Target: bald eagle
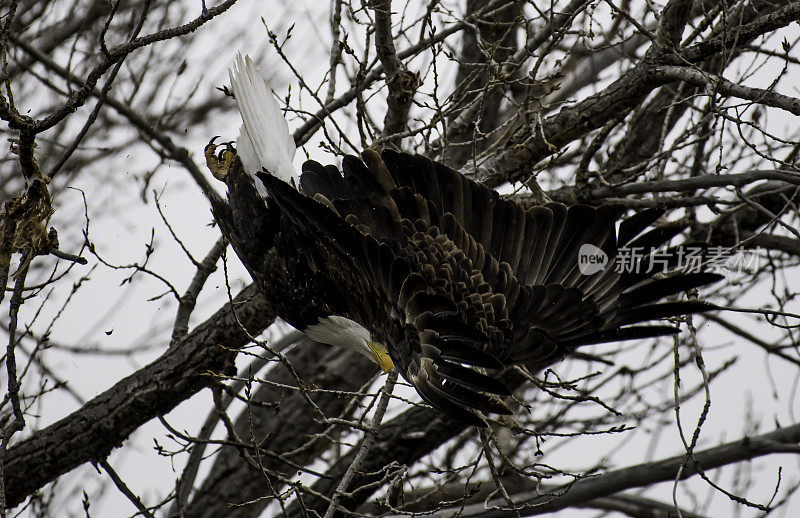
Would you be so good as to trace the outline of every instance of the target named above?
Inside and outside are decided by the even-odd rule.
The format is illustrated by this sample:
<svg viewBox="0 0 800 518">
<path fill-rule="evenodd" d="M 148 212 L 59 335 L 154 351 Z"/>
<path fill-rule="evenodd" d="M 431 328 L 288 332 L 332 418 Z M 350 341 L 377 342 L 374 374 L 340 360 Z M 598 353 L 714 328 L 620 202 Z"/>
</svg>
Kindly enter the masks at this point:
<svg viewBox="0 0 800 518">
<path fill-rule="evenodd" d="M 704 311 L 713 306 L 692 300 L 662 302 L 663 298 L 719 280 L 720 276 L 703 272 L 663 274 L 648 270 L 649 256 L 641 258 L 630 272 L 620 273 L 613 263 L 620 247 L 658 248 L 683 230 L 678 226 L 651 228 L 663 211 L 644 210 L 618 223 L 625 211 L 618 205 L 566 205 L 551 203 L 526 209 L 447 167 L 422 156 L 390 151 L 365 150 L 360 157 L 344 156 L 341 170 L 307 160 L 298 176 L 291 165 L 296 148 L 276 100 L 250 59 L 239 56 L 229 74 L 243 123 L 235 147 L 209 144 L 204 155 L 213 174 L 228 185 L 228 200 L 212 199 L 214 218 L 261 290 L 268 295 L 280 317 L 316 341 L 355 350 L 374 360 L 385 373 L 396 368 L 428 404 L 453 417 L 477 426 L 486 426 L 481 413 L 509 414 L 502 398 L 511 394 L 497 376 L 512 365 L 550 362 L 573 353 L 583 345 L 675 334 L 679 329 L 668 325 L 640 325 L 649 321 Z M 609 261 L 591 272 L 579 266 L 579 255 L 588 248 Z"/>
</svg>

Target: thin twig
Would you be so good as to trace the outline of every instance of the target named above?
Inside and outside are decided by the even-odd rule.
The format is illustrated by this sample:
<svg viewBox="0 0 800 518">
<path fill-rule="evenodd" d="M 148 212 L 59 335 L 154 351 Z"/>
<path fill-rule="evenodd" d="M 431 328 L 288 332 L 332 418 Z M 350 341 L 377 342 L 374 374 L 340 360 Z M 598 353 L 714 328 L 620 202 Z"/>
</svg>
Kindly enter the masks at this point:
<svg viewBox="0 0 800 518">
<path fill-rule="evenodd" d="M 15 433 L 24 429 L 25 425 L 25 419 L 21 408 L 19 392 L 20 386 L 18 378 L 15 351 L 17 343 L 16 337 L 19 311 L 23 301 L 22 296 L 24 285 L 29 269 L 30 262 L 28 258 L 34 252 L 28 248 L 21 256 L 13 292 L 9 304 L 9 318 L 8 333 L 9 337 L 6 352 L 6 370 L 8 389 L 8 398 L 12 406 L 13 419 L 4 427 L 0 444 L 0 515 L 5 516 L 7 505 L 5 493 L 5 458 L 8 442 Z"/>
<path fill-rule="evenodd" d="M 396 369 L 388 374 L 386 382 L 382 390 L 381 397 L 375 411 L 370 428 L 365 434 L 358 452 L 340 481 L 335 491 L 330 504 L 323 518 L 331 518 L 339 507 L 339 502 L 344 495 L 350 483 L 368 454 L 375 441 L 375 437 L 379 428 L 387 407 L 395 384 L 398 376 Z"/>
<path fill-rule="evenodd" d="M 196 305 L 198 296 L 208 278 L 216 269 L 216 264 L 219 259 L 227 247 L 227 243 L 224 238 L 220 237 L 211 248 L 206 256 L 198 266 L 194 276 L 186 291 L 179 299 L 179 306 L 176 315 L 170 344 L 173 345 L 185 336 L 188 331 L 190 317 Z"/>
<path fill-rule="evenodd" d="M 98 463 L 107 473 L 116 487 L 138 510 L 142 515 L 148 518 L 155 518 L 153 515 L 136 494 L 134 494 L 112 467 L 108 464 L 107 460 L 103 459 Z"/>
</svg>

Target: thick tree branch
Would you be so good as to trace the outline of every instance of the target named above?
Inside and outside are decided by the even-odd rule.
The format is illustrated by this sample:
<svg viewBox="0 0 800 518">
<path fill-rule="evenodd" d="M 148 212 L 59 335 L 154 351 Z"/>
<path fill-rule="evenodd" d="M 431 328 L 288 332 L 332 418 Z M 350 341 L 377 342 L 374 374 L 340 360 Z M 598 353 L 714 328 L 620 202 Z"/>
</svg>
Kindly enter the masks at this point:
<svg viewBox="0 0 800 518">
<path fill-rule="evenodd" d="M 693 0 L 670 0 L 662 11 L 661 18 L 656 40 L 658 45 L 677 47 L 680 43 L 682 33 L 689 19 L 693 3 Z"/>
<path fill-rule="evenodd" d="M 549 488 L 546 495 L 536 491 L 515 495 L 514 502 L 523 516 L 540 515 L 579 505 L 629 489 L 644 487 L 661 482 L 672 482 L 682 467 L 681 480 L 699 473 L 698 467 L 705 471 L 775 453 L 800 453 L 800 423 L 754 437 L 746 437 L 724 444 L 693 453 L 693 459 L 689 459 L 683 454 L 661 460 L 610 471 L 597 476 L 581 479 L 570 484 Z M 460 516 L 467 518 L 493 518 L 497 516 L 495 509 L 507 506 L 503 499 L 495 499 L 485 504 L 466 506 Z M 452 509 L 429 515 L 436 517 L 450 516 Z"/>
<path fill-rule="evenodd" d="M 16 506 L 28 495 L 65 473 L 85 463 L 104 459 L 113 448 L 120 446 L 133 431 L 153 418 L 166 413 L 198 391 L 214 382 L 214 375 L 230 371 L 238 348 L 248 343 L 250 335 L 241 328 L 239 322 L 245 325 L 250 334 L 258 334 L 272 322 L 274 315 L 270 307 L 251 284 L 232 301 L 237 313 L 235 318 L 230 303 L 225 305 L 213 315 L 155 361 L 124 379 L 90 401 L 80 409 L 48 427 L 38 431 L 8 450 L 6 461 L 6 494 L 8 505 Z"/>
<path fill-rule="evenodd" d="M 708 86 L 725 95 L 747 100 L 760 104 L 785 110 L 800 117 L 800 99 L 759 88 L 745 86 L 735 83 L 717 75 L 704 72 L 693 68 L 677 66 L 662 66 L 656 68 L 655 74 L 663 76 L 664 82 L 675 81 L 683 81 L 698 86 Z"/>
<path fill-rule="evenodd" d="M 388 89 L 387 98 L 387 109 L 384 119 L 384 126 L 380 137 L 384 138 L 404 132 L 407 126 L 408 115 L 418 83 L 417 75 L 408 70 L 403 62 L 398 58 L 394 43 L 394 37 L 392 33 L 391 0 L 373 0 L 372 5 L 375 17 L 375 43 L 377 54 L 382 64 Z M 399 138 L 396 143 L 400 143 Z"/>
</svg>

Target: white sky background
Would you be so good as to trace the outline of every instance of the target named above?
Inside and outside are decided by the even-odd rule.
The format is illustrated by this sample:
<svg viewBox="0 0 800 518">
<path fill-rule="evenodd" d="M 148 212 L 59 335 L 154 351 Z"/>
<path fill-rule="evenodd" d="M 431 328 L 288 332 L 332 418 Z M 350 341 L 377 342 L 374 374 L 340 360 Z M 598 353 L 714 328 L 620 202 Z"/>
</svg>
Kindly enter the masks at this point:
<svg viewBox="0 0 800 518">
<path fill-rule="evenodd" d="M 52 349 L 43 355 L 47 363 L 82 399 L 89 399 L 159 356 L 166 348 L 176 305 L 168 296 L 152 302 L 148 299 L 165 291 L 159 283 L 139 273 L 132 284 L 118 286 L 129 273 L 99 266 L 75 296 L 52 332 L 53 341 L 64 344 L 118 349 L 144 342 L 156 347 L 131 357 L 66 354 Z M 199 84 L 197 96 L 220 95 L 213 88 L 227 83 L 227 68 L 237 51 L 252 54 L 281 98 L 291 89 L 292 108 L 318 109 L 305 93 L 298 102 L 296 80 L 270 47 L 260 17 L 264 17 L 272 30 L 283 36 L 289 23 L 296 23 L 292 38 L 284 49 L 309 84 L 318 85 L 327 71 L 330 40 L 327 2 L 299 0 L 290 3 L 245 1 L 202 30 L 186 57 L 188 68 L 175 84 L 176 93 Z M 739 359 L 735 366 L 712 384 L 712 405 L 698 449 L 750 433 L 770 431 L 777 422 L 784 425 L 796 422 L 800 405 L 795 397 L 798 371 L 779 359 L 769 358 L 760 350 L 712 324 L 701 336 L 706 364 L 711 371 L 735 354 Z M 108 168 L 80 176 L 74 187 L 105 196 L 114 213 L 91 221 L 90 234 L 103 258 L 112 263 L 125 264 L 142 259 L 152 229 L 155 233 L 156 250 L 148 266 L 170 280 L 181 293 L 195 272 L 160 220 L 150 194 L 146 206 L 139 200 L 140 176 L 159 162 L 152 152 L 141 145 L 141 153 L 119 157 Z M 556 439 L 544 444 L 545 462 L 571 472 L 593 464 L 609 453 L 609 467 L 620 467 L 682 453 L 671 409 L 655 445 L 646 430 L 614 436 L 588 436 L 570 443 L 569 448 L 555 448 Z M 159 456 L 153 449 L 153 438 L 166 447 L 174 446 L 156 420 L 140 428 L 109 460 L 131 489 L 151 505 L 168 494 L 187 456 L 170 459 Z M 209 225 L 211 217 L 207 201 L 181 167 L 173 165 L 159 168 L 149 187 L 162 193 L 161 206 L 171 225 L 197 259 L 202 259 L 219 234 Z M 781 489 L 800 480 L 800 466 L 795 455 L 775 455 L 752 462 L 752 484 L 745 496 L 753 501 L 767 503 L 776 484 L 779 466 L 783 466 Z M 110 484 L 106 476 L 82 476 L 94 468 L 85 466 L 60 480 L 59 485 L 87 491 L 92 499 L 92 516 L 125 516 L 134 513 L 131 504 L 112 487 L 101 499 L 92 498 L 98 479 Z M 52 223 L 60 232 L 63 250 L 81 242 L 82 197 L 78 191 L 66 191 Z M 202 163 L 202 149 L 212 135 L 234 140 L 240 123 L 234 113 L 215 117 L 215 127 L 191 126 L 178 142 L 193 151 L 196 162 Z M 678 486 L 677 501 L 690 509 L 693 501 L 713 498 L 708 516 L 725 516 L 738 511 L 737 506 L 696 477 Z M 211 407 L 209 394 L 204 390 L 165 417 L 177 429 L 196 432 Z M 76 410 L 81 404 L 61 390 L 43 397 L 38 420 L 28 419 L 28 428 L 16 438 L 29 434 L 31 423 L 43 427 Z M 191 324 L 201 322 L 227 299 L 221 266 L 204 288 Z M 763 122 L 778 135 L 795 135 L 797 119 L 770 108 Z M 326 164 L 334 160 L 319 145 L 320 134 L 297 152 L 297 168 L 308 155 Z M 703 404 L 702 396 L 682 405 L 681 416 L 687 434 L 691 434 Z M 39 321 L 47 323 L 69 292 L 65 282 L 54 292 Z M 249 280 L 233 254 L 227 255 L 234 293 Z M 763 337 L 767 328 L 742 315 L 730 319 Z M 558 372 L 566 378 L 585 375 L 583 362 L 560 366 Z M 770 297 L 768 285 L 740 304 L 758 307 Z M 438 79 L 443 85 L 453 84 L 454 68 L 442 61 Z M 663 484 L 646 494 L 671 502 L 672 484 Z M 738 492 L 731 470 L 716 481 L 733 492 Z M 67 514 L 82 515 L 79 496 L 65 502 Z M 796 82 L 784 79 L 776 91 L 797 96 Z M 764 87 L 774 75 L 764 73 L 748 79 L 747 84 Z M 685 388 L 697 382 L 696 371 L 686 367 L 681 374 Z M 793 516 L 800 513 L 800 502 L 794 501 L 775 516 Z M 23 307 L 23 322 L 31 317 L 39 302 L 31 301 Z M 786 272 L 785 284 L 800 283 L 797 268 Z M 75 280 L 96 262 L 90 256 L 90 265 L 73 267 Z M 670 380 L 654 388 L 654 397 L 673 387 Z M 597 516 L 597 511 L 570 511 L 563 516 Z M 349 42 L 358 52 L 360 33 L 351 33 Z M 109 188 L 97 190 L 108 174 L 115 176 Z M 351 126 L 344 128 L 357 144 L 358 132 Z M 577 412 L 597 413 L 590 402 Z M 339 92 L 350 86 L 340 73 Z M 95 196 L 88 210 L 100 212 Z M 422 68 L 428 64 L 418 58 L 410 64 Z M 660 347 L 671 348 L 671 339 L 662 339 Z M 618 359 L 636 364 L 636 359 L 619 355 Z M 788 35 L 795 39 L 798 30 L 794 24 Z M 742 516 L 755 516 L 753 510 L 742 510 Z M 297 120 L 290 116 L 290 129 L 298 126 Z M 778 37 L 764 45 L 778 47 Z M 209 49 L 214 49 L 214 60 L 208 60 Z M 162 99 L 167 107 L 173 99 Z M 18 362 L 28 359 L 21 353 Z"/>
</svg>

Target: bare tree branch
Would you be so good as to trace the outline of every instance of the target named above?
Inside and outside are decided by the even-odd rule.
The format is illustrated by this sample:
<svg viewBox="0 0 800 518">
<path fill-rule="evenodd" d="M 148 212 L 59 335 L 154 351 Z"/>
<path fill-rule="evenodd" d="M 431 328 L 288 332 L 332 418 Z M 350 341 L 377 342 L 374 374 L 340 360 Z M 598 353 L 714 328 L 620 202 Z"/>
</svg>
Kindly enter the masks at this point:
<svg viewBox="0 0 800 518">
<path fill-rule="evenodd" d="M 797 44 L 791 29 L 800 16 L 797 2 L 689 0 L 559 0 L 549 5 L 515 0 L 330 1 L 328 12 L 306 1 L 260 12 L 267 36 L 235 21 L 253 13 L 233 10 L 234 0 L 211 6 L 181 1 L 17 0 L 0 8 L 0 115 L 13 153 L 0 156 L 0 197 L 8 201 L 0 223 L 0 302 L 8 302 L 7 393 L 0 408 L 6 505 L 28 505 L 16 512 L 89 514 L 96 503 L 173 517 L 335 516 L 405 514 L 499 516 L 581 508 L 637 516 L 718 514 L 721 500 L 795 510 L 796 469 L 785 465 L 771 501 L 759 500 L 765 481 L 751 473 L 749 460 L 775 452 L 798 453 L 797 425 L 751 438 L 754 431 L 785 417 L 797 366 L 796 288 L 790 281 L 800 259 L 798 145 Z M 666 349 L 654 339 L 580 350 L 561 364 L 531 365 L 506 373 L 514 416 L 490 421 L 491 430 L 483 435 L 420 404 L 404 381 L 376 395 L 377 369 L 364 357 L 328 348 L 276 326 L 264 342 L 255 339 L 277 316 L 292 311 L 293 278 L 277 266 L 279 290 L 259 295 L 251 285 L 225 306 L 207 285 L 225 246 L 194 215 L 223 201 L 192 156 L 214 134 L 233 142 L 239 122 L 228 92 L 213 89 L 229 48 L 256 54 L 267 48 L 281 59 L 258 58 L 272 80 L 291 70 L 288 86 L 275 82 L 301 154 L 324 163 L 364 146 L 399 147 L 444 160 L 493 188 L 511 181 L 515 192 L 502 194 L 528 208 L 548 201 L 672 209 L 654 224 L 656 233 L 685 228 L 670 244 L 697 244 L 760 260 L 701 292 L 723 310 Z M 755 356 L 769 360 L 757 379 L 768 379 L 770 395 L 728 410 L 741 412 L 741 440 L 723 445 L 707 413 L 742 362 L 754 378 Z M 105 462 L 112 450 L 138 448 L 152 437 L 131 433 L 158 417 L 171 443 L 154 447 L 168 468 L 144 467 L 169 481 L 152 489 L 125 483 Z M 164 354 L 87 402 L 63 363 L 92 368 L 92 359 L 126 362 L 158 346 Z M 698 497 L 662 503 L 646 486 L 718 467 L 721 471 L 674 485 Z M 688 420 L 699 422 L 683 444 L 694 456 L 665 457 L 661 434 Z M 214 402 L 195 421 L 166 414 L 207 386 Z M 226 283 L 239 286 L 244 271 L 225 262 Z M 59 394 L 78 400 L 80 408 L 64 417 Z M 72 482 L 99 488 L 82 499 L 72 495 Z M 88 462 L 107 466 L 108 475 L 73 469 Z M 211 308 L 218 311 L 192 330 L 190 318 Z M 76 293 L 84 285 L 94 288 L 90 309 Z M 579 440 L 598 454 L 572 458 Z M 131 326 L 128 305 L 149 325 Z M 28 280 L 10 276 L 18 259 Z M 324 267 L 316 278 L 337 282 Z M 202 262 L 188 251 L 209 250 Z"/>
<path fill-rule="evenodd" d="M 257 334 L 272 322 L 273 316 L 269 306 L 252 286 L 241 292 L 231 304 L 227 304 L 154 362 L 121 381 L 90 401 L 79 410 L 48 427 L 34 433 L 8 450 L 6 458 L 6 496 L 8 505 L 15 506 L 31 493 L 62 474 L 86 462 L 103 459 L 141 425 L 157 416 L 166 413 L 190 396 L 215 381 L 210 373 L 222 374 L 229 370 L 238 348 L 249 342 L 249 335 L 240 328 L 240 321 L 252 333 Z M 236 310 L 235 318 L 231 310 L 234 306 Z"/>
<path fill-rule="evenodd" d="M 561 486 L 548 488 L 542 490 L 515 495 L 514 502 L 518 508 L 525 508 L 523 516 L 533 516 L 549 513 L 579 504 L 587 503 L 596 498 L 617 493 L 624 490 L 673 480 L 679 470 L 683 466 L 682 480 L 697 474 L 697 467 L 682 454 L 674 457 L 611 471 Z M 746 437 L 711 448 L 694 452 L 694 459 L 703 470 L 715 469 L 729 464 L 776 453 L 800 453 L 800 425 L 794 425 L 754 437 Z M 506 503 L 501 499 L 495 499 L 487 503 L 464 507 L 461 516 L 472 518 L 486 518 L 498 516 L 493 508 L 501 509 Z M 443 511 L 430 516 L 448 516 L 453 511 Z"/>
<path fill-rule="evenodd" d="M 656 74 L 663 74 L 664 80 L 671 80 L 682 81 L 699 86 L 709 86 L 723 94 L 756 102 L 764 105 L 782 109 L 800 117 L 800 99 L 757 88 L 748 87 L 737 84 L 715 75 L 686 67 L 665 66 L 656 68 Z"/>
<path fill-rule="evenodd" d="M 381 136 L 386 137 L 400 133 L 406 129 L 409 110 L 417 87 L 417 76 L 408 70 L 398 57 L 395 49 L 392 31 L 392 23 L 391 0 L 373 0 L 373 7 L 375 15 L 375 43 L 378 56 L 382 64 L 388 89 L 387 100 L 387 110 L 384 119 L 384 125 Z"/>
</svg>

